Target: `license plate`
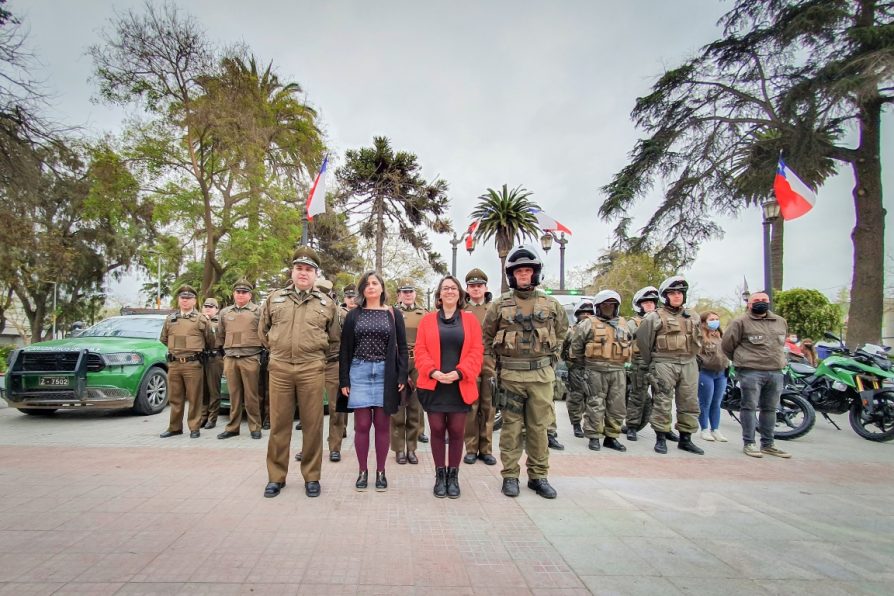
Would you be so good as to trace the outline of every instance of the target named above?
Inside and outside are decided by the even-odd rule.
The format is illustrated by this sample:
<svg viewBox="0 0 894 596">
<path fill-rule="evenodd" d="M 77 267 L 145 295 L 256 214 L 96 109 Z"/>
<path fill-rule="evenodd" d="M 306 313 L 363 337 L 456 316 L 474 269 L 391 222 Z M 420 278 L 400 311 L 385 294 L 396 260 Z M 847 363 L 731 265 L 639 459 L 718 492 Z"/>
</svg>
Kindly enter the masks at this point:
<svg viewBox="0 0 894 596">
<path fill-rule="evenodd" d="M 69 384 L 69 378 L 62 376 L 53 376 L 49 377 L 39 377 L 39 385 L 42 386 L 53 386 L 51 387 L 68 386 Z"/>
</svg>

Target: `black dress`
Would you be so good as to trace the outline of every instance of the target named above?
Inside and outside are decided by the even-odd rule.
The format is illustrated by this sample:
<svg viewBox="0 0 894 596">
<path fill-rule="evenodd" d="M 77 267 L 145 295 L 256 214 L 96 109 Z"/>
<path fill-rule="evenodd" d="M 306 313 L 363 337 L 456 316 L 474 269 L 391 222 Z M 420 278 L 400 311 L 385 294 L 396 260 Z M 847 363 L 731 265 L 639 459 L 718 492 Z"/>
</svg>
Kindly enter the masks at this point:
<svg viewBox="0 0 894 596">
<path fill-rule="evenodd" d="M 440 345 L 441 365 L 439 371 L 446 373 L 454 371 L 459 362 L 464 340 L 464 334 L 461 311 L 457 310 L 451 318 L 445 320 L 443 310 L 439 310 L 437 316 Z M 417 389 L 422 408 L 427 412 L 440 412 L 444 413 L 461 412 L 468 412 L 472 407 L 464 402 L 460 393 L 458 381 L 449 384 L 437 383 L 435 390 L 429 390 Z"/>
</svg>

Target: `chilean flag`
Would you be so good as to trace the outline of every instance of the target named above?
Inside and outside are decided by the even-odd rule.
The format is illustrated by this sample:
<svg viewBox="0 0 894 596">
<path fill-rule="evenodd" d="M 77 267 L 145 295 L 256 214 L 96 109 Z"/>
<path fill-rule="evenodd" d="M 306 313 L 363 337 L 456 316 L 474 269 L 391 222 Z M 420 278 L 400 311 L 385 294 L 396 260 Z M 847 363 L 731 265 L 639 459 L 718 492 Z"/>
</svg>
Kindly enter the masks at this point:
<svg viewBox="0 0 894 596">
<path fill-rule="evenodd" d="M 781 214 L 784 220 L 790 220 L 804 215 L 814 207 L 816 200 L 815 194 L 780 158 L 774 184 L 775 194 L 780 207 Z"/>
<path fill-rule="evenodd" d="M 466 233 L 465 243 L 466 249 L 470 251 L 473 249 L 474 233 L 478 226 L 480 220 L 475 220 L 470 224 Z"/>
<path fill-rule="evenodd" d="M 538 209 L 532 209 L 531 211 L 536 218 L 541 229 L 545 231 L 557 231 L 566 233 L 570 235 L 572 234 L 571 230 L 553 218 L 549 216 L 544 212 Z"/>
<path fill-rule="evenodd" d="M 325 196 L 326 198 L 326 178 L 328 157 L 328 153 L 323 162 L 320 170 L 315 179 L 306 202 L 306 212 L 308 220 L 312 220 L 314 215 L 325 213 L 326 209 Z"/>
</svg>

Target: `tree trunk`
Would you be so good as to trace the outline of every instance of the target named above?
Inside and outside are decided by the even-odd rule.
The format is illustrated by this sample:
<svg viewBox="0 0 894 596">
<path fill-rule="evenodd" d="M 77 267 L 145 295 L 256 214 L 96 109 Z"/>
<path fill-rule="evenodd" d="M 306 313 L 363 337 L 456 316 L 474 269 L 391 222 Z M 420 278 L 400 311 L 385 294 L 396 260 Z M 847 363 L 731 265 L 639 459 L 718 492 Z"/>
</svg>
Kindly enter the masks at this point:
<svg viewBox="0 0 894 596">
<path fill-rule="evenodd" d="M 496 241 L 498 254 L 501 264 L 500 270 L 501 284 L 501 294 L 510 290 L 505 268 L 506 259 L 511 248 L 511 241 L 501 237 L 498 234 Z"/>
<path fill-rule="evenodd" d="M 860 143 L 856 151 L 857 156 L 852 165 L 855 178 L 855 185 L 853 193 L 856 215 L 856 223 L 851 235 L 854 247 L 851 298 L 847 324 L 847 343 L 854 348 L 867 342 L 880 343 L 883 313 L 884 239 L 884 220 L 886 212 L 883 205 L 883 197 L 880 156 L 881 102 L 876 94 L 859 105 Z"/>
<path fill-rule="evenodd" d="M 380 196 L 376 201 L 375 207 L 376 211 L 376 239 L 375 262 L 375 269 L 379 274 L 383 274 L 383 268 L 384 236 L 386 232 L 384 218 L 384 200 Z"/>
<path fill-rule="evenodd" d="M 783 264 L 784 242 L 784 220 L 778 216 L 771 226 L 771 248 L 772 286 L 773 292 L 779 291 L 783 289 Z"/>
</svg>

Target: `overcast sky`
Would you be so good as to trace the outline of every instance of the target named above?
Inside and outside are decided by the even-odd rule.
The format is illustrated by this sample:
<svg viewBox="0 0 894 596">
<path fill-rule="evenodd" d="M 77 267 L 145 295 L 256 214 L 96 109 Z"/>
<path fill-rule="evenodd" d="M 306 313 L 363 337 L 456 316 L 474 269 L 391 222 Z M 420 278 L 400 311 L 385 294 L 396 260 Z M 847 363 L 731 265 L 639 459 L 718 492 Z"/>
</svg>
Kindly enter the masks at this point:
<svg viewBox="0 0 894 596">
<path fill-rule="evenodd" d="M 732 3 L 695 0 L 616 2 L 586 0 L 574 2 L 496 1 L 270 1 L 193 0 L 177 2 L 200 22 L 213 42 L 224 45 L 244 42 L 261 61 L 272 61 L 282 80 L 298 81 L 321 114 L 329 145 L 339 157 L 346 149 L 370 145 L 375 134 L 389 137 L 395 148 L 416 153 L 427 177 L 439 176 L 450 184 L 451 214 L 456 230 L 464 230 L 477 197 L 488 187 L 524 185 L 544 210 L 574 231 L 566 251 L 566 271 L 594 260 L 607 244 L 613 224 L 600 221 L 595 214 L 602 198 L 598 191 L 622 167 L 639 134 L 628 119 L 636 97 L 646 94 L 656 77 L 720 35 L 715 23 Z M 142 6 L 142 2 L 10 0 L 8 8 L 25 20 L 29 45 L 38 57 L 55 118 L 64 123 L 83 126 L 90 134 L 118 133 L 124 112 L 90 102 L 97 88 L 90 80 L 92 64 L 85 51 L 116 11 Z M 816 208 L 805 217 L 785 224 L 785 287 L 813 287 L 831 296 L 850 285 L 854 215 L 851 171 L 845 170 L 819 190 Z M 746 275 L 752 290 L 762 286 L 761 213 L 756 208 L 737 219 L 717 218 L 727 236 L 707 244 L 685 273 L 694 287 L 693 297 L 729 298 Z M 469 254 L 459 250 L 458 274 L 479 266 L 496 280 L 500 264 L 491 245 Z M 882 163 L 890 165 L 894 139 L 890 112 L 884 117 Z M 113 285 L 110 293 L 125 303 L 138 302 L 135 282 Z M 661 187 L 635 211 L 640 226 L 658 203 Z M 546 276 L 558 278 L 559 257 L 557 249 L 546 256 Z M 451 248 L 445 236 L 433 241 L 449 264 Z M 889 267 L 892 259 L 893 226 L 887 226 L 886 243 Z M 892 188 L 894 167 L 885 171 L 884 186 Z"/>
</svg>

